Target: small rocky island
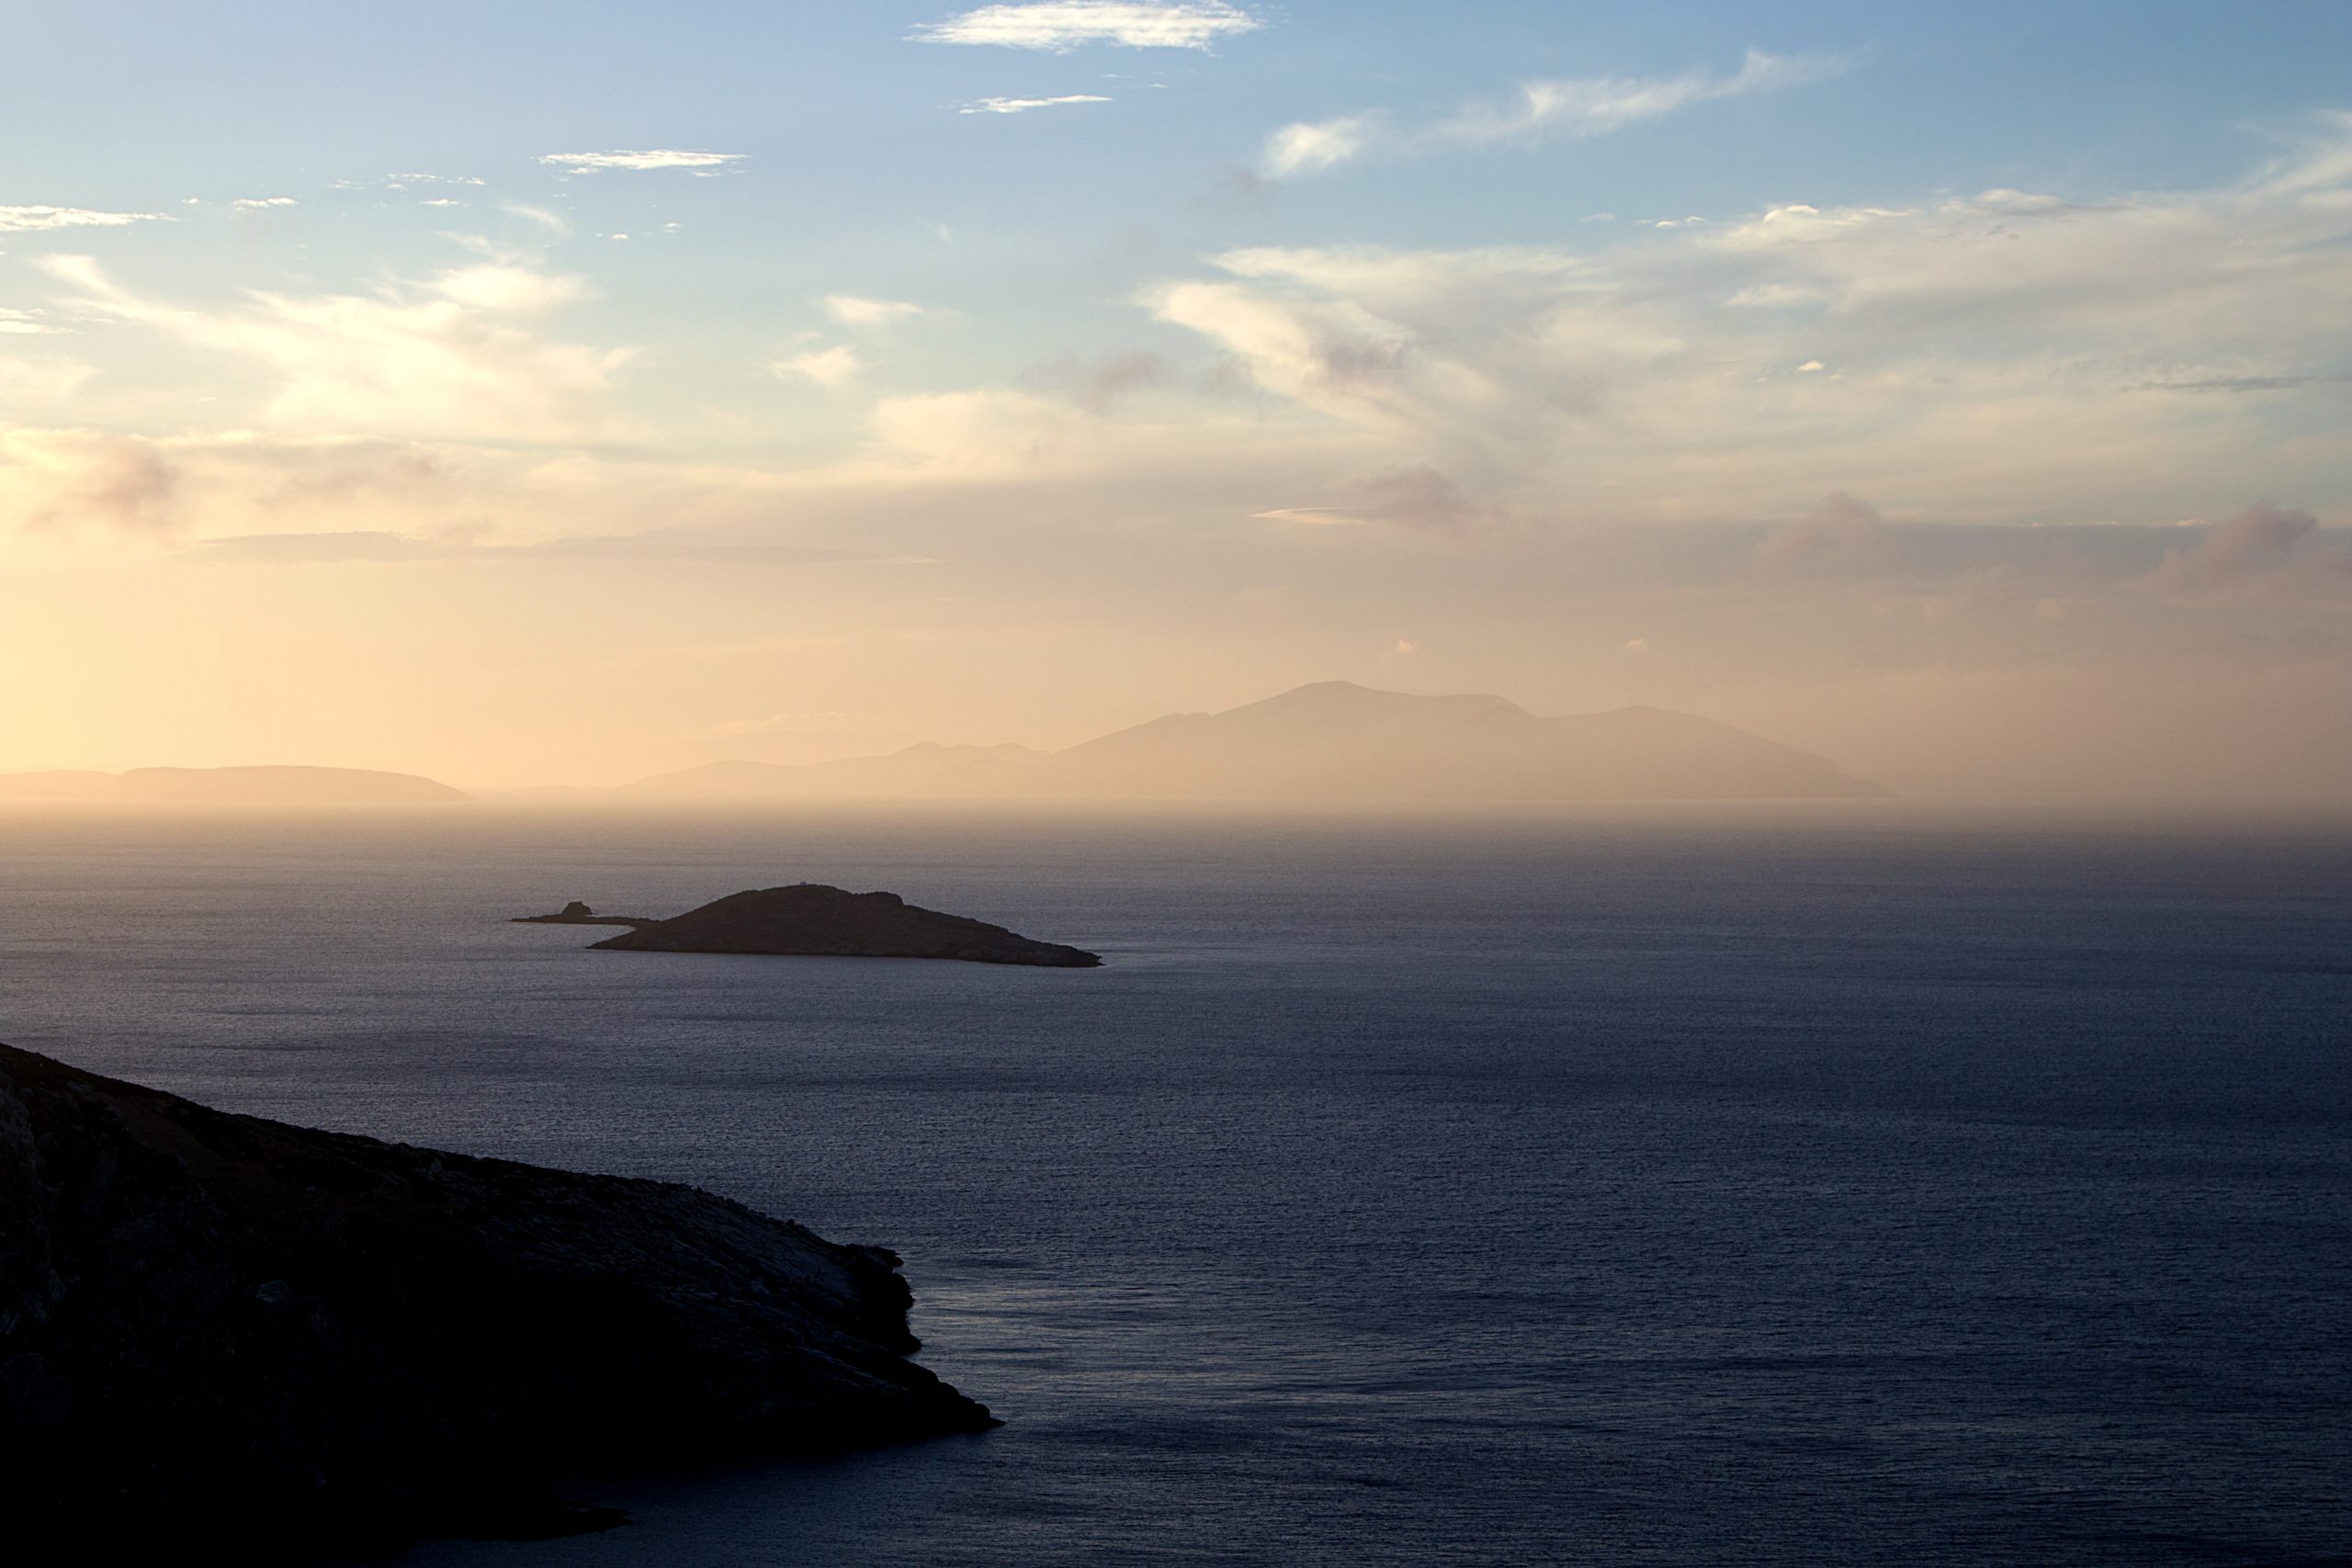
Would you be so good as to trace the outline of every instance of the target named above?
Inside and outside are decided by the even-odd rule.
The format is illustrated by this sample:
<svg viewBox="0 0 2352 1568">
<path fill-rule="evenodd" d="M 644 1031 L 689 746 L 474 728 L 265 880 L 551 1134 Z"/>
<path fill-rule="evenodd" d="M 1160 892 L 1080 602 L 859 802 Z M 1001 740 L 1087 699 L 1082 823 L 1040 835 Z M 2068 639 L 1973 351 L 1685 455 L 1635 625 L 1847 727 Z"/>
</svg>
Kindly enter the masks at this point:
<svg viewBox="0 0 2352 1568">
<path fill-rule="evenodd" d="M 618 1521 L 547 1501 L 541 1486 L 569 1472 L 783 1451 L 822 1452 L 993 1427 L 988 1410 L 910 1361 L 910 1290 L 888 1249 L 842 1245 L 695 1188 L 447 1154 L 232 1114 L 0 1045 L 0 1458 L 12 1542 L 170 1537 L 175 1559 L 233 1542 L 242 1561 L 437 1534 L 546 1534 Z"/>
<path fill-rule="evenodd" d="M 1023 937 L 1000 926 L 917 907 L 888 892 L 854 894 L 831 886 L 805 884 L 735 893 L 669 919 L 599 916 L 577 900 L 555 915 L 517 918 L 526 923 L 622 925 L 635 929 L 591 945 L 598 950 L 734 954 L 922 958 L 1068 968 L 1101 966 L 1100 955 L 1073 947 Z"/>
<path fill-rule="evenodd" d="M 513 923 L 640 927 L 661 923 L 656 919 L 649 917 L 616 916 L 599 914 L 584 902 L 576 900 L 567 903 L 561 910 L 553 914 L 513 918 Z"/>
</svg>

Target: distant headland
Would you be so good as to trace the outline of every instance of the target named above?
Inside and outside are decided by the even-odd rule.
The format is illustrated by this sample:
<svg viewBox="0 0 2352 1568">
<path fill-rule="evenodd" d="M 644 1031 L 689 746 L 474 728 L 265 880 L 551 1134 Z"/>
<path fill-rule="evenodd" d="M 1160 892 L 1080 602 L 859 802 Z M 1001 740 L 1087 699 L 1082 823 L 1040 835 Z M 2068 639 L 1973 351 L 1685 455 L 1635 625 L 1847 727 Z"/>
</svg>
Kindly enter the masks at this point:
<svg viewBox="0 0 2352 1568">
<path fill-rule="evenodd" d="M 922 743 L 889 755 L 794 765 L 730 761 L 639 780 L 616 793 L 647 801 L 738 801 L 827 796 L 921 796 L 1522 801 L 1822 799 L 1885 796 L 1884 787 L 1845 774 L 1827 760 L 1705 718 L 1645 705 L 1564 717 L 1540 717 L 1498 695 L 1414 695 L 1327 681 L 1221 713 L 1173 714 L 1058 751 Z"/>
<path fill-rule="evenodd" d="M 411 804 L 464 802 L 471 796 L 421 774 L 333 767 L 270 765 L 209 768 L 148 767 L 119 773 L 69 770 L 0 774 L 0 800 L 80 800 L 127 804 L 293 805 Z"/>
<path fill-rule="evenodd" d="M 1068 945 L 1037 941 L 985 922 L 910 905 L 889 892 L 852 893 L 828 885 L 802 884 L 735 893 L 669 919 L 597 915 L 587 904 L 574 900 L 557 914 L 514 918 L 517 923 L 627 926 L 628 933 L 591 944 L 597 950 L 781 956 L 831 956 L 933 959 L 1061 968 L 1100 967 L 1100 955 Z"/>
</svg>

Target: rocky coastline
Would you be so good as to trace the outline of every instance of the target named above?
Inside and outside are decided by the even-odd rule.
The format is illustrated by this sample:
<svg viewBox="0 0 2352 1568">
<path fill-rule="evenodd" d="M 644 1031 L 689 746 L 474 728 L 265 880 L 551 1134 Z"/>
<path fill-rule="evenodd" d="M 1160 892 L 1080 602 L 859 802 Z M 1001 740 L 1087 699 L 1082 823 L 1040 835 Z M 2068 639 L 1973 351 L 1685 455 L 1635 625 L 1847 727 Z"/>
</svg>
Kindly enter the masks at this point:
<svg viewBox="0 0 2352 1568">
<path fill-rule="evenodd" d="M 842 1245 L 695 1188 L 478 1158 L 235 1115 L 0 1045 L 0 1459 L 14 1538 L 91 1545 L 149 1538 L 233 1545 L 249 1559 L 445 1533 L 541 1534 L 613 1522 L 552 1503 L 547 1488 L 567 1472 L 782 1452 L 823 1452 L 983 1429 L 996 1424 L 987 1409 L 910 1360 L 910 1288 L 887 1248 Z"/>
</svg>

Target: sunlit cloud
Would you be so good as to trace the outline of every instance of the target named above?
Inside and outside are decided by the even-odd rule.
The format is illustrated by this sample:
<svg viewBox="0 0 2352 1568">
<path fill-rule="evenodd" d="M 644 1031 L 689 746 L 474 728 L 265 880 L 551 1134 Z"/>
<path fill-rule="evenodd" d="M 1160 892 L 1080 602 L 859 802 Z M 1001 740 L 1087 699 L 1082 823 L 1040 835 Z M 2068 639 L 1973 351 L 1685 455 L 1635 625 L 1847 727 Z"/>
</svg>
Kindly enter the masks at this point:
<svg viewBox="0 0 2352 1568">
<path fill-rule="evenodd" d="M 1256 16 L 1221 0 L 1173 0 L 1157 4 L 1137 0 L 1038 0 L 1028 4 L 1004 4 L 983 6 L 918 28 L 909 36 L 910 41 L 1014 48 L 1060 52 L 1096 43 L 1132 48 L 1210 49 L 1218 39 L 1257 30 L 1264 25 Z"/>
<path fill-rule="evenodd" d="M 243 212 L 255 212 L 296 206 L 300 204 L 297 198 L 279 196 L 267 197 L 233 199 L 230 204 L 233 210 Z"/>
<path fill-rule="evenodd" d="M 1114 100 L 1107 96 L 1089 94 L 1076 94 L 1046 97 L 987 97 L 957 105 L 956 112 L 965 115 L 987 114 L 1008 115 L 1058 106 L 1107 103 Z"/>
<path fill-rule="evenodd" d="M 829 315 L 842 324 L 855 326 L 885 325 L 925 313 L 923 307 L 914 303 L 844 294 L 831 294 L 824 297 L 820 302 Z"/>
<path fill-rule="evenodd" d="M 37 265 L 74 288 L 74 307 L 244 360 L 263 372 L 271 389 L 257 414 L 273 427 L 326 434 L 449 435 L 469 440 L 594 440 L 616 428 L 608 400 L 616 375 L 632 354 L 548 341 L 522 322 L 584 294 L 581 281 L 495 264 L 447 271 L 431 281 L 374 295 L 254 293 L 238 306 L 207 309 L 151 299 L 117 284 L 88 256 L 51 256 Z"/>
<path fill-rule="evenodd" d="M 1328 169 L 1357 156 L 1372 141 L 1382 122 L 1376 114 L 1355 114 L 1318 122 L 1301 122 L 1283 127 L 1270 137 L 1260 161 L 1263 172 L 1272 177 L 1283 178 Z"/>
<path fill-rule="evenodd" d="M 812 350 L 771 363 L 771 372 L 781 378 L 803 378 L 829 389 L 838 388 L 857 374 L 863 367 L 863 361 L 854 350 L 843 344 L 819 350 Z"/>
<path fill-rule="evenodd" d="M 0 232 L 39 232 L 77 228 L 121 227 L 144 222 L 173 220 L 167 215 L 143 212 L 119 212 L 48 206 L 0 206 Z"/>
<path fill-rule="evenodd" d="M 444 297 L 487 312 L 518 315 L 537 315 L 587 298 L 593 293 L 583 279 L 575 276 L 543 273 L 528 267 L 490 263 L 446 271 L 434 281 L 432 288 Z"/>
<path fill-rule="evenodd" d="M 741 160 L 745 154 L 703 151 L 651 150 L 540 154 L 538 163 L 576 172 L 623 171 L 650 171 L 673 169 L 713 170 Z"/>
<path fill-rule="evenodd" d="M 2316 387 L 2352 357 L 2352 279 L 2341 262 L 2352 228 L 2352 123 L 2327 119 L 2290 164 L 2222 187 L 2081 202 L 2012 191 L 1844 208 L 1795 203 L 1703 225 L 1641 231 L 1622 243 L 1428 250 L 1357 246 L 1257 247 L 1216 255 L 1213 275 L 1169 281 L 1143 297 L 1157 319 L 1200 334 L 1265 394 L 1487 494 L 1716 517 L 1846 482 L 1969 517 L 2099 516 L 2184 484 L 2300 490 L 2352 462 L 2352 424 L 2282 418 L 2300 389 Z M 1607 488 L 1608 474 L 1640 474 L 1640 497 Z"/>
</svg>

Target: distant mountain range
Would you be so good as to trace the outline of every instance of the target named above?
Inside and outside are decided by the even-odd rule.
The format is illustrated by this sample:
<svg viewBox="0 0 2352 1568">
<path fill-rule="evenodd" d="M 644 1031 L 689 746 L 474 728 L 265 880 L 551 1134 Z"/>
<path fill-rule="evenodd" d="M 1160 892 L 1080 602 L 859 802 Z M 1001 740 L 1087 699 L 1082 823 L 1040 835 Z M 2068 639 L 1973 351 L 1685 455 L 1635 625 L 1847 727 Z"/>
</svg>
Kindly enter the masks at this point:
<svg viewBox="0 0 2352 1568">
<path fill-rule="evenodd" d="M 728 761 L 637 781 L 617 793 L 644 799 L 721 801 L 831 795 L 1551 800 L 1844 798 L 1885 795 L 1883 787 L 1846 775 L 1826 759 L 1704 718 L 1647 706 L 1544 718 L 1493 694 L 1420 696 L 1328 681 L 1222 713 L 1174 714 L 1053 753 L 1019 746 L 916 745 L 888 755 L 797 765 Z"/>
<path fill-rule="evenodd" d="M 368 770 L 301 766 L 249 766 L 200 769 L 159 767 L 136 769 L 121 773 L 66 770 L 0 774 L 0 800 L 67 799 L 142 804 L 331 805 L 456 802 L 471 798 L 459 791 L 420 775 Z"/>
</svg>

